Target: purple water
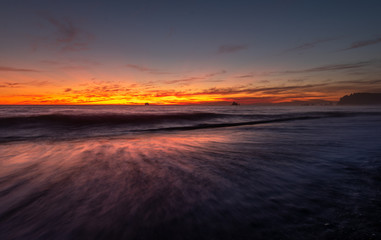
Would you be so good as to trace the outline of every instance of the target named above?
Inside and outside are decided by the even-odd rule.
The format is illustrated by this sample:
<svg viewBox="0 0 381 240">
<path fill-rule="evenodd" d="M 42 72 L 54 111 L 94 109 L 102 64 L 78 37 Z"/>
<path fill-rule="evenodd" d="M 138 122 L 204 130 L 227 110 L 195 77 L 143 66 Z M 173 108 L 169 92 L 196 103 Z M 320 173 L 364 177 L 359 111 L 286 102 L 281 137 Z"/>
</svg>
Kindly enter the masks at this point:
<svg viewBox="0 0 381 240">
<path fill-rule="evenodd" d="M 28 106 L 0 106 L 0 239 L 377 239 L 381 237 L 381 176 L 381 110 L 373 107 L 271 107 L 237 106 L 216 107 L 206 106 Z"/>
</svg>

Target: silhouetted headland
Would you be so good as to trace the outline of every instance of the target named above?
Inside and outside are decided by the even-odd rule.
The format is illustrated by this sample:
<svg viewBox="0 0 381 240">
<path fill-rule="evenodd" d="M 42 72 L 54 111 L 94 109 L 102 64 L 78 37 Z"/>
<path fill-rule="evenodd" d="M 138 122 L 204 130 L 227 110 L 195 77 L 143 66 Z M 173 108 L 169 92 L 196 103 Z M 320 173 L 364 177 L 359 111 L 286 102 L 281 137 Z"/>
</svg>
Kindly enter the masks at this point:
<svg viewBox="0 0 381 240">
<path fill-rule="evenodd" d="M 343 96 L 345 97 L 340 98 L 340 102 L 339 100 L 338 105 L 370 105 L 381 104 L 381 93 L 354 93 L 352 94 Z"/>
</svg>

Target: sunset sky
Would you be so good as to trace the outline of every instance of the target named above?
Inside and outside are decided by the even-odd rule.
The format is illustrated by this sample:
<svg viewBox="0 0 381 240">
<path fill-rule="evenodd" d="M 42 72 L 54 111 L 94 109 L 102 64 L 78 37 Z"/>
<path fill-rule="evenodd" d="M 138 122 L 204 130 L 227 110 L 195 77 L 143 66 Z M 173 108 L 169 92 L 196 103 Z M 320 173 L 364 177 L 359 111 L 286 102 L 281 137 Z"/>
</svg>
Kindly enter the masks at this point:
<svg viewBox="0 0 381 240">
<path fill-rule="evenodd" d="M 104 1 L 0 0 L 0 104 L 142 104 L 146 102 L 154 104 L 226 104 L 235 100 L 243 104 L 323 100 L 336 101 L 343 95 L 355 92 L 381 92 L 381 0 L 349 1 L 299 1 L 295 0 L 261 1 L 252 0 L 248 1 L 196 1 Z"/>
</svg>

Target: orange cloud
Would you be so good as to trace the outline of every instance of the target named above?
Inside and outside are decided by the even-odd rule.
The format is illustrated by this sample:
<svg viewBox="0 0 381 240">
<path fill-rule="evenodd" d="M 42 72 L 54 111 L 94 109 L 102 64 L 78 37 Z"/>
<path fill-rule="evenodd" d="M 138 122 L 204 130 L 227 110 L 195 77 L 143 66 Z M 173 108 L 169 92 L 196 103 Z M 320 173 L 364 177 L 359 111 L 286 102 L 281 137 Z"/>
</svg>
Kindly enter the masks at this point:
<svg viewBox="0 0 381 240">
<path fill-rule="evenodd" d="M 375 90 L 380 88 L 380 79 L 362 80 L 328 81 L 312 84 L 310 78 L 303 81 L 299 79 L 284 80 L 280 82 L 275 81 L 262 83 L 257 87 L 253 83 L 241 85 L 223 87 L 226 83 L 219 87 L 202 87 L 203 82 L 214 81 L 213 77 L 225 74 L 225 71 L 220 71 L 207 74 L 202 74 L 187 78 L 174 80 L 139 83 L 116 81 L 107 81 L 95 80 L 79 83 L 70 82 L 52 85 L 48 80 L 1 81 L 0 86 L 3 90 L 0 96 L 0 104 L 143 104 L 148 101 L 151 104 L 228 104 L 228 102 L 237 101 L 242 104 L 273 103 L 296 101 L 314 101 L 317 99 L 333 101 L 338 99 L 349 92 Z M 191 87 L 184 87 L 168 88 L 169 84 L 189 82 L 194 82 Z M 19 94 L 22 87 L 23 94 Z"/>
<path fill-rule="evenodd" d="M 169 74 L 169 72 L 162 71 L 157 69 L 147 67 L 139 65 L 131 64 L 129 64 L 125 65 L 129 68 L 142 72 L 145 72 L 153 74 Z"/>
<path fill-rule="evenodd" d="M 22 68 L 18 68 L 6 66 L 0 66 L 0 71 L 11 72 L 36 72 L 36 73 L 41 71 L 34 69 Z"/>
</svg>

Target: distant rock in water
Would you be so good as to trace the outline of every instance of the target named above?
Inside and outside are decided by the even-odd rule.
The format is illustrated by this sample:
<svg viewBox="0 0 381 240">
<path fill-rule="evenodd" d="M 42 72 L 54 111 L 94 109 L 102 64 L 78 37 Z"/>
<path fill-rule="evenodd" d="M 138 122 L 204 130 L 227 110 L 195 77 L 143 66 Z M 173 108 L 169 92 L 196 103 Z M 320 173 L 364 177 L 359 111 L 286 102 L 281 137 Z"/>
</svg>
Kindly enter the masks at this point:
<svg viewBox="0 0 381 240">
<path fill-rule="evenodd" d="M 340 105 L 370 105 L 381 104 L 381 93 L 352 93 L 354 94 L 346 95 L 343 97 L 339 99 L 341 100 L 337 103 Z"/>
<path fill-rule="evenodd" d="M 232 105 L 241 105 L 239 103 L 235 102 L 233 102 Z"/>
<path fill-rule="evenodd" d="M 149 106 L 149 103 L 145 103 L 145 106 Z"/>
</svg>

